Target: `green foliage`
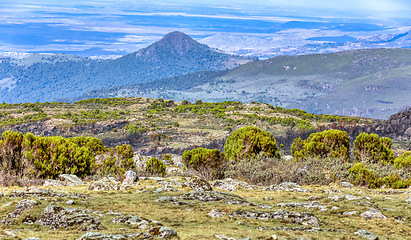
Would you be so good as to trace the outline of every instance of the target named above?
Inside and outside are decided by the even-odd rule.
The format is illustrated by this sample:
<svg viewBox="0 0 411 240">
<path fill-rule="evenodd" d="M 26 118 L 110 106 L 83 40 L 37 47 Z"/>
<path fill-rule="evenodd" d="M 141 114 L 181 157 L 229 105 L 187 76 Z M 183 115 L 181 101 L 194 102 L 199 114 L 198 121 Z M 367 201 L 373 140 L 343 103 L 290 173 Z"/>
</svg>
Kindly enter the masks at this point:
<svg viewBox="0 0 411 240">
<path fill-rule="evenodd" d="M 172 166 L 174 163 L 170 154 L 164 154 L 163 156 L 163 160 L 168 161 Z"/>
<path fill-rule="evenodd" d="M 182 156 L 182 160 L 183 162 L 187 168 L 192 168 L 198 171 L 199 170 L 203 168 L 211 168 L 209 169 L 214 170 L 218 169 L 225 160 L 224 155 L 224 153 L 221 153 L 218 149 L 214 149 L 196 148 L 197 149 L 189 150 L 185 150 Z"/>
<path fill-rule="evenodd" d="M 407 151 L 402 154 L 395 159 L 394 160 L 394 166 L 397 168 L 410 168 L 411 166 L 411 151 Z"/>
<path fill-rule="evenodd" d="M 99 169 L 100 174 L 117 174 L 122 175 L 128 170 L 134 168 L 133 151 L 130 145 L 124 144 L 121 146 L 117 146 L 114 148 L 110 148 L 106 153 L 106 155 L 103 161 L 102 165 L 96 167 Z"/>
<path fill-rule="evenodd" d="M 166 169 L 166 165 L 160 160 L 157 158 L 153 157 L 146 161 L 146 171 L 152 174 L 157 174 L 163 176 L 165 175 Z"/>
<path fill-rule="evenodd" d="M 144 133 L 148 131 L 148 128 L 144 126 L 139 122 L 136 122 L 138 123 L 134 123 L 136 124 L 134 125 L 130 123 L 125 127 L 128 131 L 129 133 L 134 134 L 139 134 Z"/>
<path fill-rule="evenodd" d="M 313 133 L 304 141 L 300 138 L 295 139 L 292 145 L 291 150 L 292 155 L 296 159 L 305 159 L 309 157 L 314 158 L 314 157 L 325 158 L 331 157 L 332 158 L 342 158 L 349 162 L 349 157 L 348 153 L 350 146 L 350 140 L 348 136 L 347 132 L 338 130 L 331 129 L 333 130 L 329 130 L 321 132 Z"/>
<path fill-rule="evenodd" d="M 225 154 L 228 160 L 235 160 L 237 161 L 244 158 L 251 158 L 261 153 L 265 154 L 269 157 L 279 157 L 279 150 L 275 139 L 272 134 L 262 130 L 256 127 L 248 126 L 235 131 L 227 139 L 224 148 Z"/>
<path fill-rule="evenodd" d="M 370 134 L 364 133 L 359 134 L 354 142 L 354 147 L 355 161 L 362 162 L 374 163 L 383 162 L 389 163 L 394 161 L 394 154 L 391 148 L 392 143 L 389 138 L 382 138 L 380 139 L 378 135 L 372 133 Z"/>
<path fill-rule="evenodd" d="M 8 118 L 2 118 L 0 121 L 0 127 L 4 127 L 12 125 L 22 124 L 24 123 L 40 121 L 42 120 L 49 119 L 49 117 L 44 112 L 40 111 L 39 113 L 31 114 L 24 115 L 23 117 L 19 118 L 13 118 L 12 116 L 8 116 Z"/>
<path fill-rule="evenodd" d="M 408 188 L 411 184 L 411 179 L 403 180 L 396 174 L 382 178 L 377 177 L 372 170 L 368 170 L 363 163 L 357 163 L 348 170 L 350 174 L 352 174 L 354 179 L 352 183 L 361 186 L 365 186 L 369 188 L 378 188 L 384 185 L 388 187 L 395 188 Z"/>
<path fill-rule="evenodd" d="M 5 131 L 2 133 L 2 137 L 0 141 L 0 173 L 11 172 L 12 176 L 23 172 L 23 164 L 21 160 L 22 145 L 23 139 L 23 134 L 18 132 L 12 131 Z"/>
</svg>

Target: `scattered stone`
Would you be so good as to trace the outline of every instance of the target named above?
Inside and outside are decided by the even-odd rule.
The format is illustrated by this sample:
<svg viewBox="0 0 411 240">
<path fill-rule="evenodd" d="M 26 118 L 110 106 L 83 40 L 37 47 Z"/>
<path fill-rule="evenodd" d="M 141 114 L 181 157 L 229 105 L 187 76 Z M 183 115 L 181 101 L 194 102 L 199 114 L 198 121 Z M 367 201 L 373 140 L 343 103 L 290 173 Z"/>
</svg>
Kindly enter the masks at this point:
<svg viewBox="0 0 411 240">
<path fill-rule="evenodd" d="M 166 173 L 171 174 L 178 175 L 182 175 L 184 173 L 180 168 L 176 167 L 167 167 L 166 169 Z"/>
<path fill-rule="evenodd" d="M 76 240 L 118 240 L 137 239 L 150 239 L 153 237 L 147 233 L 134 233 L 114 234 L 105 234 L 97 232 L 88 232 Z"/>
<path fill-rule="evenodd" d="M 263 208 L 267 208 L 271 209 L 273 207 L 266 205 L 261 205 L 252 203 L 239 196 L 235 195 L 231 193 L 216 191 L 197 191 L 193 192 L 186 193 L 178 196 L 164 196 L 160 197 L 157 201 L 169 202 L 178 205 L 184 205 L 191 204 L 186 200 L 196 200 L 204 202 L 218 201 L 222 201 L 228 204 L 237 204 L 242 205 L 255 206 Z"/>
<path fill-rule="evenodd" d="M 217 180 L 219 181 L 212 182 L 211 185 L 216 188 L 232 192 L 235 191 L 237 191 L 237 189 L 234 185 L 229 183 L 229 182 L 222 180 Z"/>
<path fill-rule="evenodd" d="M 74 201 L 72 200 L 68 200 L 67 202 L 66 200 L 66 205 L 74 205 Z"/>
<path fill-rule="evenodd" d="M 13 237 L 17 237 L 18 236 L 11 231 L 4 230 L 6 231 L 2 231 L 9 236 L 15 238 Z"/>
<path fill-rule="evenodd" d="M 157 189 L 152 192 L 155 193 L 160 193 L 165 191 L 161 188 L 157 188 Z"/>
<path fill-rule="evenodd" d="M 338 208 L 340 207 L 334 206 L 329 210 L 334 211 L 336 211 L 340 209 Z"/>
<path fill-rule="evenodd" d="M 411 204 L 411 196 L 409 196 L 409 197 L 404 200 L 409 204 Z"/>
<path fill-rule="evenodd" d="M 5 194 L 1 192 L 0 193 L 0 198 L 4 196 L 5 196 Z"/>
<path fill-rule="evenodd" d="M 407 193 L 405 191 L 397 190 L 390 190 L 386 191 L 383 191 L 378 194 L 387 195 L 396 195 L 403 194 Z"/>
<path fill-rule="evenodd" d="M 298 184 L 290 182 L 284 182 L 277 185 L 271 185 L 265 190 L 276 191 L 282 191 L 299 192 L 311 192 L 310 190 L 302 188 Z"/>
<path fill-rule="evenodd" d="M 169 227 L 154 227 L 156 228 L 152 228 L 147 232 L 150 234 L 158 237 L 159 238 L 166 238 L 174 236 L 177 236 L 177 232 L 173 229 Z"/>
<path fill-rule="evenodd" d="M 41 189 L 39 187 L 37 191 L 23 191 L 25 190 L 18 191 L 14 191 L 9 194 L 8 197 L 13 198 L 19 197 L 24 198 L 44 197 L 61 197 L 80 198 L 89 198 L 89 196 L 84 194 L 79 193 L 67 194 L 62 193 L 58 193 L 50 189 Z"/>
<path fill-rule="evenodd" d="M 345 216 L 350 216 L 355 215 L 359 212 L 355 211 L 347 211 L 343 212 L 344 217 Z"/>
<path fill-rule="evenodd" d="M 316 216 L 311 213 L 305 212 L 299 213 L 301 212 L 288 212 L 290 211 L 280 209 L 279 211 L 273 212 L 250 211 L 242 210 L 237 210 L 232 213 L 231 216 L 236 217 L 236 216 L 241 217 L 248 218 L 265 220 L 274 219 L 280 220 L 284 222 L 291 223 L 306 225 L 310 225 L 319 226 L 319 220 Z"/>
<path fill-rule="evenodd" d="M 325 209 L 329 206 L 321 205 L 317 202 L 313 201 L 312 203 L 298 203 L 294 202 L 286 203 L 280 203 L 276 205 L 279 207 L 287 207 L 291 208 L 302 207 L 309 209 L 313 208 L 324 209 Z"/>
<path fill-rule="evenodd" d="M 382 214 L 379 210 L 375 209 L 371 209 L 371 210 L 361 213 L 360 216 L 365 218 L 366 220 L 375 218 L 382 219 L 387 219 L 387 217 Z"/>
<path fill-rule="evenodd" d="M 139 180 L 137 175 L 134 171 L 130 170 L 128 171 L 124 174 L 123 179 L 121 183 L 121 185 L 125 186 L 126 185 L 132 185 Z"/>
<path fill-rule="evenodd" d="M 330 199 L 334 201 L 339 201 L 340 199 L 345 200 L 351 201 L 354 200 L 362 199 L 362 197 L 357 197 L 349 194 L 345 194 L 341 196 L 337 196 L 327 197 Z"/>
<path fill-rule="evenodd" d="M 373 233 L 366 230 L 357 230 L 359 231 L 355 232 L 355 234 L 370 240 L 377 240 L 378 238 L 378 236 Z"/>
<path fill-rule="evenodd" d="M 341 182 L 340 185 L 345 188 L 350 188 L 354 186 L 354 185 L 348 182 Z"/>
<path fill-rule="evenodd" d="M 329 189 L 331 190 L 323 190 L 322 192 L 327 194 L 330 195 L 341 193 L 343 193 L 339 190 Z"/>
<path fill-rule="evenodd" d="M 315 195 L 311 196 L 308 198 L 306 199 L 309 201 L 314 201 L 323 199 L 325 197 L 319 196 L 313 196 Z"/>
<path fill-rule="evenodd" d="M 23 240 L 42 240 L 39 238 L 35 237 L 32 237 L 28 238 Z"/>
<path fill-rule="evenodd" d="M 358 202 L 354 202 L 354 204 L 366 206 L 370 206 L 372 207 L 376 206 L 372 203 L 367 201 L 360 201 Z"/>
<path fill-rule="evenodd" d="M 115 179 L 112 179 L 105 177 L 104 178 L 98 181 L 92 183 L 88 188 L 88 190 L 99 191 L 105 191 L 120 190 L 119 182 L 115 181 Z"/>
<path fill-rule="evenodd" d="M 128 216 L 122 216 L 118 218 L 113 219 L 112 222 L 115 223 L 121 223 L 129 225 L 136 227 L 140 229 L 145 229 L 149 227 L 154 221 L 152 220 L 136 216 L 130 215 L 126 215 Z"/>
<path fill-rule="evenodd" d="M 250 240 L 250 238 L 244 238 L 240 239 L 236 238 L 228 237 L 223 234 L 218 234 L 220 235 L 215 235 L 215 237 L 221 240 Z"/>
<path fill-rule="evenodd" d="M 274 199 L 271 197 L 264 197 L 263 200 L 267 201 L 272 200 Z"/>
<path fill-rule="evenodd" d="M 214 209 L 207 214 L 208 215 L 213 218 L 219 218 L 225 216 L 226 214 L 225 212 L 217 210 L 218 209 Z"/>
<path fill-rule="evenodd" d="M 11 219 L 14 218 L 18 218 L 21 214 L 21 213 L 27 209 L 29 209 L 33 207 L 38 204 L 37 201 L 33 200 L 25 199 L 17 203 L 15 210 L 7 215 L 7 218 Z"/>
<path fill-rule="evenodd" d="M 47 179 L 43 185 L 43 187 L 58 187 L 63 186 L 63 183 L 57 180 L 49 179 Z"/>
<path fill-rule="evenodd" d="M 175 186 L 185 188 L 183 187 L 188 187 L 188 185 L 182 182 L 178 181 L 160 181 L 158 182 L 161 186 L 162 185 L 163 188 L 166 188 L 168 186 Z"/>
<path fill-rule="evenodd" d="M 50 229 L 54 229 L 65 228 L 74 226 L 78 226 L 78 229 L 82 231 L 101 230 L 105 229 L 101 224 L 97 217 L 87 214 L 91 211 L 82 209 L 66 208 L 56 206 L 49 204 L 41 213 L 41 217 L 35 222 L 42 225 L 50 227 Z"/>
<path fill-rule="evenodd" d="M 211 191 L 213 190 L 210 184 L 205 180 L 197 177 L 194 177 L 190 179 L 190 180 L 187 184 L 189 187 L 195 191 Z"/>
<path fill-rule="evenodd" d="M 76 186 L 83 185 L 84 183 L 82 180 L 75 175 L 67 174 L 63 174 L 58 176 L 59 180 L 59 181 L 63 182 L 63 185 L 66 186 Z"/>
</svg>

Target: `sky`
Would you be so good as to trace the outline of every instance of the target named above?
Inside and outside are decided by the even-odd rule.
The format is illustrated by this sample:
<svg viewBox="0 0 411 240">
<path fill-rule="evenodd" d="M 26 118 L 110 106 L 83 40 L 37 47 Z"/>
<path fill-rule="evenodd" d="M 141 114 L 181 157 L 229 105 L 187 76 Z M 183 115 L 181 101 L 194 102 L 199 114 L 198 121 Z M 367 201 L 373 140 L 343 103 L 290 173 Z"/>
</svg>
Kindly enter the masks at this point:
<svg viewBox="0 0 411 240">
<path fill-rule="evenodd" d="M 89 49 L 100 49 L 97 53 L 102 54 L 101 48 L 109 54 L 123 54 L 140 49 L 158 40 L 167 33 L 176 30 L 184 32 L 196 39 L 201 39 L 222 33 L 227 34 L 258 37 L 275 37 L 285 31 L 301 28 L 305 30 L 311 30 L 315 28 L 319 30 L 317 36 L 311 32 L 310 37 L 322 36 L 331 33 L 337 27 L 346 24 L 363 24 L 354 31 L 376 31 L 411 26 L 411 1 L 407 0 L 255 0 L 211 0 L 205 1 L 171 0 L 115 0 L 18 0 L 0 0 L 0 52 L 8 51 L 35 52 L 70 52 L 83 51 Z M 291 22 L 309 22 L 299 26 Z M 342 36 L 346 33 L 334 33 Z M 93 54 L 93 50 L 88 50 L 89 54 Z M 312 24 L 312 22 L 323 23 L 325 24 Z"/>
</svg>

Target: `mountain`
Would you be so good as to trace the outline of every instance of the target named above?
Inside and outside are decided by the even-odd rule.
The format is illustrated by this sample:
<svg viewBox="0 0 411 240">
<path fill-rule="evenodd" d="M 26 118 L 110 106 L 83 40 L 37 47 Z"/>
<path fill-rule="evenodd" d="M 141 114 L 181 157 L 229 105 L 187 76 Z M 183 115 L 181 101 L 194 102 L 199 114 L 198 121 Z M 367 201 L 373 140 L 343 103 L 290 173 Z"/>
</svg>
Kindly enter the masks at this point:
<svg viewBox="0 0 411 240">
<path fill-rule="evenodd" d="M 198 99 L 205 101 L 222 101 L 229 100 L 247 102 L 254 101 L 267 103 L 288 108 L 296 108 L 305 110 L 312 113 L 325 114 L 351 115 L 385 119 L 390 115 L 406 107 L 411 105 L 411 81 L 411 49 L 374 49 L 368 50 L 345 51 L 336 53 L 293 56 L 280 56 L 263 61 L 251 62 L 230 70 L 196 73 L 139 84 L 107 89 L 94 90 L 79 98 L 134 96 L 140 96 L 170 99 L 194 101 Z"/>
<path fill-rule="evenodd" d="M 251 60 L 237 56 L 229 55 L 197 42 L 187 35 L 180 32 L 171 32 L 155 43 L 146 48 L 113 60 L 99 60 L 83 58 L 64 54 L 35 54 L 25 58 L 16 59 L 4 57 L 0 59 L 0 102 L 16 103 L 21 102 L 38 102 L 53 101 L 62 97 L 73 98 L 81 95 L 93 89 L 104 88 L 150 81 L 198 71 L 214 71 L 234 67 L 247 62 Z"/>
</svg>

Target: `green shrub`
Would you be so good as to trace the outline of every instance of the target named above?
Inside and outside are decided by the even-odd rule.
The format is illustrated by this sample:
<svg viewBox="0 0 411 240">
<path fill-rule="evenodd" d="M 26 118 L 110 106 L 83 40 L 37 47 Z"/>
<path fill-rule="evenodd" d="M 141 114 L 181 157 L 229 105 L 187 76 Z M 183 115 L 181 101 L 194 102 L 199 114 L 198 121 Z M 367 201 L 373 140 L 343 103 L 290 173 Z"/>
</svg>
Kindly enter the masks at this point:
<svg viewBox="0 0 411 240">
<path fill-rule="evenodd" d="M 174 163 L 172 159 L 172 156 L 170 154 L 166 154 L 164 155 L 163 156 L 163 160 L 170 162 L 169 163 L 169 164 L 174 165 Z"/>
<path fill-rule="evenodd" d="M 378 135 L 372 133 L 370 134 L 364 133 L 359 134 L 354 142 L 354 147 L 355 161 L 360 162 L 376 163 L 381 162 L 393 162 L 394 158 L 394 153 L 391 147 L 392 143 L 389 138 L 382 138 L 380 139 Z"/>
<path fill-rule="evenodd" d="M 248 126 L 235 131 L 230 135 L 226 141 L 224 148 L 225 154 L 228 160 L 235 160 L 237 161 L 244 158 L 251 158 L 261 153 L 265 154 L 269 157 L 279 157 L 279 150 L 275 139 L 272 134 L 262 130 L 256 127 Z"/>
<path fill-rule="evenodd" d="M 358 185 L 362 186 L 366 186 L 369 188 L 378 188 L 384 186 L 398 189 L 399 188 L 408 188 L 411 184 L 411 180 L 409 179 L 405 180 L 405 181 L 400 178 L 397 173 L 383 178 L 377 177 L 373 171 L 366 168 L 363 163 L 358 163 L 349 168 L 349 173 L 353 175 L 353 179 L 352 183 Z"/>
<path fill-rule="evenodd" d="M 195 148 L 197 149 L 189 150 L 185 150 L 182 156 L 182 160 L 186 167 L 188 168 L 192 168 L 198 171 L 199 170 L 203 168 L 208 168 L 212 170 L 214 170 L 218 169 L 225 160 L 224 155 L 225 154 L 221 153 L 218 149 L 211 149 L 213 150 L 202 148 Z"/>
<path fill-rule="evenodd" d="M 350 146 L 350 140 L 348 136 L 347 132 L 333 129 L 321 132 L 313 133 L 304 141 L 300 138 L 295 139 L 292 145 L 291 150 L 292 155 L 296 159 L 305 159 L 309 157 L 313 158 L 317 157 L 322 158 L 340 158 L 349 161 L 349 157 L 348 153 Z"/>
<path fill-rule="evenodd" d="M 166 169 L 166 165 L 160 160 L 157 158 L 153 157 L 146 161 L 146 171 L 152 174 L 157 174 L 163 176 L 165 175 Z"/>
<path fill-rule="evenodd" d="M 411 166 L 411 151 L 407 151 L 399 156 L 395 159 L 394 160 L 394 166 L 398 168 L 402 168 L 405 167 L 410 168 Z"/>
</svg>

